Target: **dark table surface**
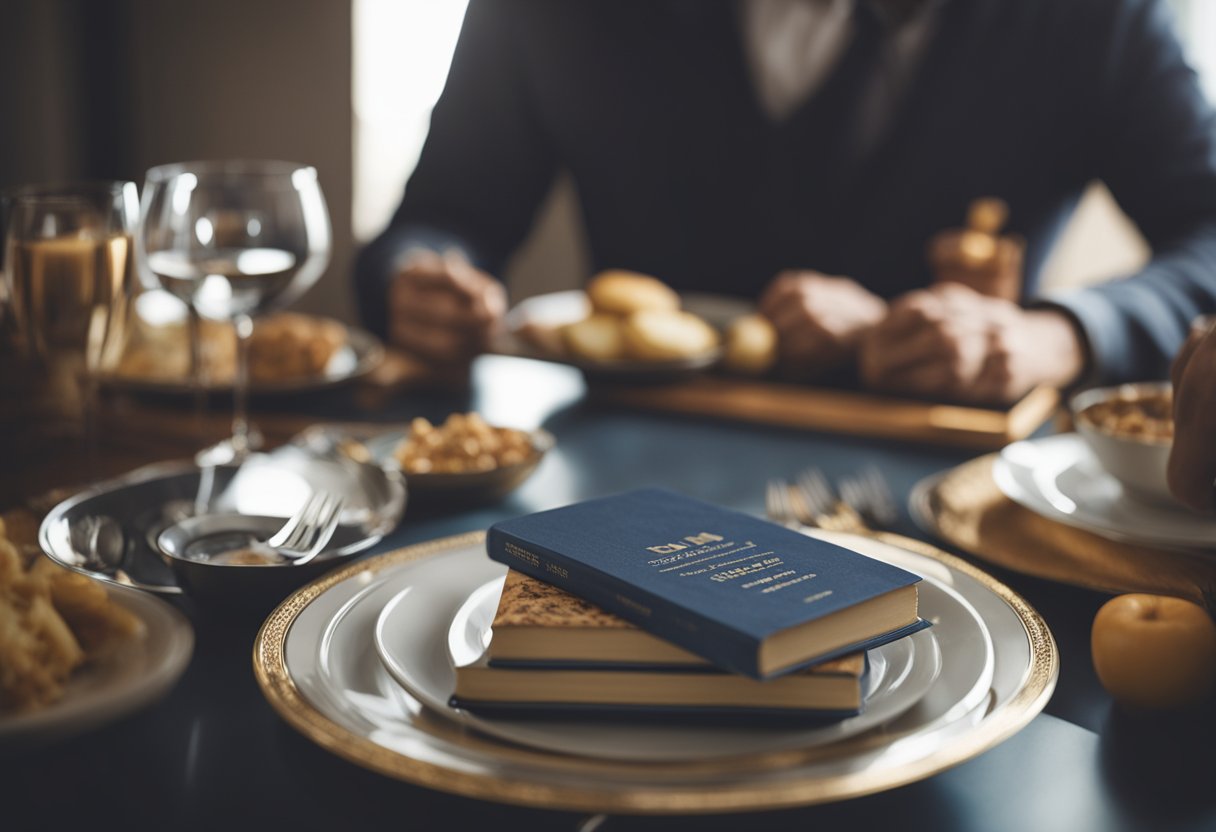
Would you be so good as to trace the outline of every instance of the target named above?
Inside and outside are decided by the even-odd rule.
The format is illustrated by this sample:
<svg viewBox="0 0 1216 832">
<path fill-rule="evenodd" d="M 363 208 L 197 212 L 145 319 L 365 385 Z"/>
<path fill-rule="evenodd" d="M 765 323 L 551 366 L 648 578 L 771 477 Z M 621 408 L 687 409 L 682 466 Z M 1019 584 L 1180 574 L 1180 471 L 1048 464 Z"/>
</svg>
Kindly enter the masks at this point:
<svg viewBox="0 0 1216 832">
<path fill-rule="evenodd" d="M 365 771 L 316 747 L 281 721 L 262 697 L 251 670 L 251 645 L 269 608 L 246 613 L 198 606 L 187 600 L 180 604 L 196 626 L 196 652 L 183 678 L 162 701 L 119 722 L 51 746 L 0 755 L 0 829 L 149 829 L 209 828 L 344 829 L 350 828 L 574 830 L 582 816 L 477 802 L 415 787 Z M 610 817 L 602 829 L 864 829 L 1003 830 L 1216 829 L 1216 706 L 1185 715 L 1137 715 L 1115 708 L 1096 680 L 1089 655 L 1089 627 L 1104 595 L 991 569 L 1046 617 L 1062 655 L 1059 683 L 1045 711 L 1011 740 L 952 770 L 883 794 L 830 805 L 749 815 L 675 818 Z M 399 423 L 416 414 L 439 420 L 453 410 L 479 409 L 491 422 L 549 428 L 559 442 L 531 480 L 499 505 L 470 509 L 409 507 L 402 525 L 370 553 L 479 528 L 503 518 L 643 485 L 663 485 L 726 506 L 761 514 L 765 481 L 816 466 L 833 479 L 874 463 L 901 499 L 919 479 L 970 457 L 963 451 L 599 408 L 585 401 L 582 377 L 567 368 L 520 360 L 484 357 L 476 364 L 471 394 L 402 394 L 373 418 Z M 324 419 L 370 419 L 342 395 L 291 401 L 290 406 Z M 904 513 L 894 531 L 925 538 Z"/>
</svg>

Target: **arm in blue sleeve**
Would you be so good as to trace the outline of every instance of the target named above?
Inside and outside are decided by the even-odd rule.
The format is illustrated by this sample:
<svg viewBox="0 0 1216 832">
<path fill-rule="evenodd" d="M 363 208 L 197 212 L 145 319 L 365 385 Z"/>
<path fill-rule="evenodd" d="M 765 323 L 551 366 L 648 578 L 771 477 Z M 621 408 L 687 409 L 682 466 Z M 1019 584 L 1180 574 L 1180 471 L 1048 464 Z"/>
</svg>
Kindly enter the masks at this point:
<svg viewBox="0 0 1216 832">
<path fill-rule="evenodd" d="M 1185 339 L 1191 318 L 1216 310 L 1216 118 L 1184 56 L 1163 3 L 1153 0 L 1124 0 L 1107 34 L 1108 46 L 1098 67 L 1101 76 L 1085 147 L 1096 148 L 1096 172 L 1149 241 L 1154 255 L 1143 271 L 1129 277 L 1074 292 L 1047 296 L 1046 301 L 1070 313 L 1087 339 L 1091 363 L 1085 383 L 1110 383 L 1167 376 L 1170 360 Z"/>
<path fill-rule="evenodd" d="M 387 229 L 360 252 L 355 267 L 357 298 L 362 321 L 382 337 L 387 331 L 386 285 L 404 256 L 413 248 L 458 249 L 477 267 L 498 275 L 507 257 L 527 234 L 537 210 L 557 174 L 556 154 L 530 99 L 525 61 L 527 52 L 518 31 L 523 21 L 515 4 L 491 0 L 473 0 L 469 4 L 445 88 L 433 112 L 430 129 L 417 166 L 406 187 L 405 194 Z"/>
</svg>

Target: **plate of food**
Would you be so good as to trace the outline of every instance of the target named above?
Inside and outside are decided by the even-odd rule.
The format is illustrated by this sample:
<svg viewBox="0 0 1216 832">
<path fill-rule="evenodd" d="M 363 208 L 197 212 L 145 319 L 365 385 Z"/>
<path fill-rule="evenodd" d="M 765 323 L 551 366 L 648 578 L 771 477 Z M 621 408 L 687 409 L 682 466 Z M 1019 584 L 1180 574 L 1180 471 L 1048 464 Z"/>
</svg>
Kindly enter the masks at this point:
<svg viewBox="0 0 1216 832">
<path fill-rule="evenodd" d="M 558 292 L 527 298 L 508 312 L 506 334 L 495 346 L 497 352 L 572 364 L 594 379 L 628 381 L 665 380 L 714 368 L 726 358 L 731 366 L 768 368 L 775 358 L 775 334 L 744 300 L 722 296 L 690 294 L 682 296 L 652 276 L 611 269 L 595 276 L 584 289 Z M 737 333 L 736 320 L 745 318 L 754 322 Z M 749 359 L 739 362 L 736 356 L 750 349 Z"/>
<path fill-rule="evenodd" d="M 370 456 L 382 464 L 395 463 L 405 476 L 411 498 L 417 500 L 436 498 L 466 502 L 488 502 L 500 499 L 523 483 L 536 470 L 544 456 L 555 444 L 554 436 L 542 429 L 526 430 L 488 424 L 477 412 L 450 414 L 443 423 L 436 425 L 424 418 L 416 418 L 406 427 L 377 434 L 362 440 Z"/>
<path fill-rule="evenodd" d="M 236 335 L 231 323 L 203 319 L 200 323 L 202 372 L 201 384 L 196 385 L 191 376 L 191 360 L 184 312 L 154 291 L 137 298 L 123 349 L 99 378 L 106 386 L 136 391 L 166 393 L 190 393 L 200 387 L 209 392 L 231 391 L 236 362 Z M 255 393 L 288 393 L 320 389 L 346 382 L 370 372 L 383 358 L 384 351 L 380 341 L 367 332 L 332 319 L 291 312 L 279 312 L 257 319 L 250 343 L 250 390 Z"/>
<path fill-rule="evenodd" d="M 95 728 L 147 706 L 165 694 L 185 670 L 193 651 L 193 630 L 185 617 L 172 606 L 148 594 L 124 587 L 103 585 L 61 567 L 35 553 L 24 552 L 8 539 L 0 527 L 0 668 L 0 748 L 7 749 L 47 743 Z"/>
</svg>

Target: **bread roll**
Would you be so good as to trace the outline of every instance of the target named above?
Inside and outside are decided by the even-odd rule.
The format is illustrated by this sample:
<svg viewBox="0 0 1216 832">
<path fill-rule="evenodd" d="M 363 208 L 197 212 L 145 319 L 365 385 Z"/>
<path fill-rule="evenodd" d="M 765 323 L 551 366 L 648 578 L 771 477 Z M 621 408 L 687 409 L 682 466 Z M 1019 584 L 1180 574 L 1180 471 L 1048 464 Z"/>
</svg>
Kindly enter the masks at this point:
<svg viewBox="0 0 1216 832">
<path fill-rule="evenodd" d="M 655 278 L 639 273 L 622 270 L 609 270 L 602 272 L 590 281 L 586 290 L 595 312 L 625 315 L 644 310 L 678 310 L 680 305 L 680 299 L 676 292 Z"/>
<path fill-rule="evenodd" d="M 561 332 L 568 352 L 574 357 L 594 361 L 611 361 L 625 358 L 625 346 L 620 319 L 612 315 L 594 314 L 587 318 L 567 325 Z"/>
<path fill-rule="evenodd" d="M 772 368 L 778 358 L 778 340 L 776 330 L 768 319 L 757 313 L 740 316 L 732 322 L 726 334 L 726 344 L 724 360 L 725 366 L 730 371 L 745 374 L 760 375 Z"/>
<path fill-rule="evenodd" d="M 634 313 L 625 319 L 624 328 L 625 349 L 629 357 L 644 361 L 658 361 L 684 359 L 702 356 L 716 348 L 719 341 L 717 332 L 701 318 L 688 312 L 678 311 L 643 310 Z"/>
</svg>

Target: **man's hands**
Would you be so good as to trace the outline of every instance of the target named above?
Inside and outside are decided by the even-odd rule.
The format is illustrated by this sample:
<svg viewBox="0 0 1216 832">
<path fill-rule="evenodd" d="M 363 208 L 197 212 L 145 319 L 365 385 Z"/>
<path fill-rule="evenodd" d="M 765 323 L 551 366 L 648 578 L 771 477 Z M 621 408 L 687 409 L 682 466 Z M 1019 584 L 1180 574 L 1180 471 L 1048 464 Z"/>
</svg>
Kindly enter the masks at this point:
<svg viewBox="0 0 1216 832">
<path fill-rule="evenodd" d="M 441 256 L 429 251 L 417 251 L 409 257 L 391 282 L 388 295 L 390 341 L 424 360 L 440 364 L 466 363 L 486 348 L 492 335 L 500 325 L 506 310 L 506 294 L 502 285 L 491 276 L 475 268 L 460 255 L 451 253 Z"/>
<path fill-rule="evenodd" d="M 1175 497 L 1193 509 L 1210 512 L 1214 506 L 1214 483 L 1216 479 L 1216 329 L 1210 322 L 1205 326 L 1196 327 L 1174 361 L 1171 374 L 1174 390 L 1174 410 L 1175 432 L 1168 465 L 1168 484 Z"/>
<path fill-rule="evenodd" d="M 883 319 L 887 309 L 886 302 L 849 278 L 828 276 L 814 271 L 785 271 L 778 275 L 766 289 L 759 300 L 760 311 L 771 321 L 777 331 L 781 364 L 792 374 L 814 377 L 851 360 L 864 333 Z"/>
<path fill-rule="evenodd" d="M 852 280 L 811 271 L 789 271 L 779 274 L 760 297 L 759 307 L 777 329 L 782 365 L 796 375 L 815 376 L 856 358 L 862 379 L 868 386 L 916 395 L 985 403 L 1009 403 L 1039 384 L 1065 386 L 1075 380 L 1084 368 L 1085 348 L 1078 331 L 1064 313 L 1048 310 L 1025 310 L 1013 302 L 984 295 L 959 284 L 945 283 L 907 294 L 889 305 Z"/>
<path fill-rule="evenodd" d="M 863 381 L 871 386 L 912 394 L 978 402 L 1006 403 L 1014 400 L 1039 384 L 1064 386 L 1075 380 L 1084 367 L 1085 351 L 1079 334 L 1064 313 L 1047 310 L 1025 310 L 1009 301 L 983 295 L 959 284 L 945 283 L 910 293 L 892 303 L 886 319 L 866 335 L 858 360 Z"/>
</svg>

